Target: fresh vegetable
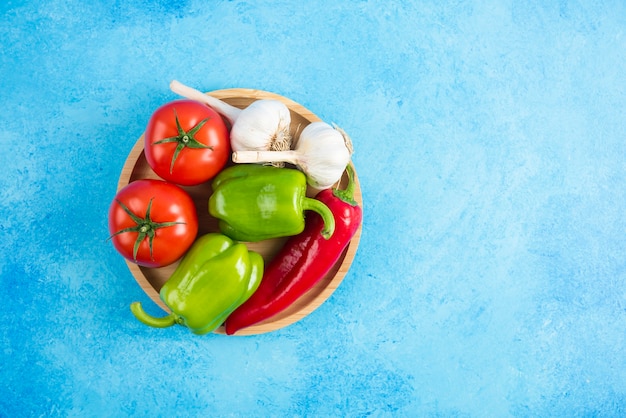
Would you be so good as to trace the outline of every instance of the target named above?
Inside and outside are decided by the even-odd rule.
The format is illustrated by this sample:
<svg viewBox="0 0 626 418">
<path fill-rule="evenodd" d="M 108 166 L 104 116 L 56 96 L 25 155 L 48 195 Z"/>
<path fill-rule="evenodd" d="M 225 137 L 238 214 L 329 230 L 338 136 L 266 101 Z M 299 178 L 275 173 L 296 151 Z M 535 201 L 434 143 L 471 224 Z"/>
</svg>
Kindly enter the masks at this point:
<svg viewBox="0 0 626 418">
<path fill-rule="evenodd" d="M 324 227 L 320 232 L 324 238 L 329 238 L 334 232 L 334 219 L 327 206 L 318 200 L 306 197 L 306 180 L 303 173 L 295 169 L 249 164 L 233 165 L 223 171 L 212 181 L 213 193 L 209 199 L 209 211 L 212 216 L 219 219 L 219 227 L 222 233 L 238 241 L 259 241 L 271 238 L 295 235 L 301 232 L 305 227 L 304 211 L 313 211 L 319 213 L 323 220 Z"/>
<path fill-rule="evenodd" d="M 230 153 L 230 140 L 228 130 L 220 115 L 212 109 L 192 100 L 179 100 L 170 102 L 160 107 L 154 112 L 149 121 L 145 133 L 145 144 L 144 149 L 147 162 L 157 175 L 164 179 L 178 184 L 187 186 L 196 185 L 207 181 L 214 177 L 225 165 L 229 161 Z"/>
<path fill-rule="evenodd" d="M 130 261 L 145 267 L 161 267 L 172 263 L 180 258 L 192 244 L 196 237 L 198 229 L 197 213 L 193 200 L 184 190 L 173 184 L 161 180 L 141 179 L 130 183 L 119 191 L 109 208 L 108 223 L 112 243 L 118 252 Z"/>
<path fill-rule="evenodd" d="M 172 91 L 186 98 L 194 100 L 207 105 L 223 115 L 231 124 L 230 138 L 232 149 L 237 151 L 246 150 L 269 150 L 274 151 L 290 149 L 292 138 L 290 132 L 291 115 L 289 110 L 285 104 L 277 100 L 267 99 L 256 100 L 244 109 L 240 109 L 174 80 L 169 84 Z"/>
<path fill-rule="evenodd" d="M 235 163 L 287 162 L 295 165 L 306 174 L 308 184 L 319 190 L 328 189 L 340 179 L 351 157 L 352 151 L 351 141 L 345 132 L 338 128 L 334 128 L 324 122 L 319 121 L 311 123 L 304 128 L 296 142 L 294 150 L 282 151 L 234 151 L 232 158 Z"/>
<path fill-rule="evenodd" d="M 131 310 L 138 320 L 149 326 L 161 328 L 178 324 L 188 327 L 194 334 L 205 334 L 213 331 L 221 325 L 230 313 L 251 296 L 258 287 L 263 274 L 263 259 L 258 253 L 248 250 L 244 244 L 234 242 L 222 234 L 209 233 L 199 238 L 184 257 L 174 272 L 160 290 L 160 297 L 171 311 L 168 315 L 160 318 L 151 316 L 144 311 L 140 302 L 131 303 Z"/>
<path fill-rule="evenodd" d="M 315 214 L 307 219 L 306 228 L 301 234 L 289 238 L 284 246 L 266 267 L 260 286 L 252 296 L 229 316 L 225 323 L 225 332 L 231 335 L 242 329 L 263 321 L 283 311 L 323 278 L 336 263 L 357 231 L 362 221 L 362 209 L 354 200 L 354 175 L 351 165 L 347 167 L 349 182 L 345 190 L 328 189 L 319 193 L 316 198 L 327 205 L 333 213 L 336 226 L 334 234 L 327 240 L 321 239 L 320 234 L 324 227 L 323 219 Z"/>
</svg>

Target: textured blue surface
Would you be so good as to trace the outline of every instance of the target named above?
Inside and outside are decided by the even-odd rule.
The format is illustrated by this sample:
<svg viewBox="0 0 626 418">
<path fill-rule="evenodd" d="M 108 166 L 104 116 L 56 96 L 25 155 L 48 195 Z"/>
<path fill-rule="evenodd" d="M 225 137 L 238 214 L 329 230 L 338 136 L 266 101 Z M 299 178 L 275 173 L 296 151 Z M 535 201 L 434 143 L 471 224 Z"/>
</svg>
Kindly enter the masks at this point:
<svg viewBox="0 0 626 418">
<path fill-rule="evenodd" d="M 0 5 L 0 140 L 4 152 L 0 154 L 0 279 L 0 416 L 460 416 L 624 416 L 626 412 L 626 163 L 626 2 L 600 1 L 281 1 L 154 1 L 4 0 Z M 155 331 L 136 322 L 127 305 L 137 299 L 157 313 L 107 239 L 106 215 L 124 160 L 156 107 L 174 98 L 167 85 L 174 78 L 204 90 L 244 87 L 273 91 L 303 104 L 325 120 L 339 124 L 352 136 L 365 204 L 363 236 L 353 268 L 329 301 L 306 319 L 280 331 L 256 337 L 193 336 L 181 327 Z"/>
</svg>

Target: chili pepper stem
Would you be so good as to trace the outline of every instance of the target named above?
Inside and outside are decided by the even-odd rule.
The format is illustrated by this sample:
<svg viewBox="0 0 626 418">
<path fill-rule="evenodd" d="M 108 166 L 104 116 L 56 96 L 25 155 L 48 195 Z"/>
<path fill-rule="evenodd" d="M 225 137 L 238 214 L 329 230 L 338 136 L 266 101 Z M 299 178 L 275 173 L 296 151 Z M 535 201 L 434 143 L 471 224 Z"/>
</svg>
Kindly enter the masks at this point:
<svg viewBox="0 0 626 418">
<path fill-rule="evenodd" d="M 333 235 L 335 228 L 335 223 L 334 216 L 331 210 L 322 202 L 316 199 L 306 197 L 303 200 L 303 210 L 311 210 L 317 213 L 321 216 L 324 223 L 324 229 L 320 232 L 325 239 L 329 239 Z"/>
<path fill-rule="evenodd" d="M 352 165 L 348 163 L 346 170 L 348 177 L 348 183 L 345 189 L 342 190 L 338 189 L 334 189 L 333 193 L 336 197 L 349 204 L 355 206 L 358 204 L 354 199 L 355 182 L 354 179 L 354 171 Z"/>
<path fill-rule="evenodd" d="M 152 316 L 145 312 L 140 302 L 134 302 L 130 305 L 130 309 L 133 314 L 138 320 L 146 325 L 157 328 L 164 328 L 172 326 L 177 323 L 177 318 L 175 314 L 171 313 L 170 314 L 160 318 Z"/>
</svg>

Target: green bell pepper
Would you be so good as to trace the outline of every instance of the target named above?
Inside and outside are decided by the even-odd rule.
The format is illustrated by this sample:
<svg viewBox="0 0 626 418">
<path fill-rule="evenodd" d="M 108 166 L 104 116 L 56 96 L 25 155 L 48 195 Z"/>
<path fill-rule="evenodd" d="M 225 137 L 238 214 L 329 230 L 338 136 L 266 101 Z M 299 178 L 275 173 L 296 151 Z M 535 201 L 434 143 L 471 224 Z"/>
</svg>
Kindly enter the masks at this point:
<svg viewBox="0 0 626 418">
<path fill-rule="evenodd" d="M 209 233 L 197 239 L 182 259 L 174 272 L 160 290 L 160 297 L 172 312 L 168 315 L 159 319 L 146 313 L 139 302 L 131 303 L 131 310 L 138 320 L 149 326 L 162 328 L 178 324 L 188 327 L 194 334 L 205 334 L 213 331 L 220 326 L 233 311 L 253 294 L 259 285 L 263 274 L 264 263 L 260 254 L 248 250 L 244 244 L 234 242 L 229 238 L 219 233 Z"/>
<path fill-rule="evenodd" d="M 306 177 L 300 170 L 253 164 L 238 164 L 225 169 L 216 176 L 212 183 L 213 193 L 209 200 L 209 213 L 219 220 L 220 231 L 234 240 L 241 241 L 255 242 L 267 239 L 297 235 L 303 231 L 305 226 L 304 211 L 311 210 L 318 213 L 324 221 L 323 237 L 327 239 L 333 234 L 335 226 L 334 217 L 329 208 L 320 201 L 306 196 Z"/>
</svg>

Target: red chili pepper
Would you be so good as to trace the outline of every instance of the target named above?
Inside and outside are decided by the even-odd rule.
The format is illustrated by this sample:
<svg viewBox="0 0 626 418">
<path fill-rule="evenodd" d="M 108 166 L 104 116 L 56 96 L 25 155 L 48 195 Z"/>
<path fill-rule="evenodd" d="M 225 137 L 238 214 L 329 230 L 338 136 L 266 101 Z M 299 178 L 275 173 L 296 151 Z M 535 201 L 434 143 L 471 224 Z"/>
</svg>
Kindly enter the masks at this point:
<svg viewBox="0 0 626 418">
<path fill-rule="evenodd" d="M 282 249 L 266 267 L 262 281 L 255 293 L 229 316 L 225 323 L 225 333 L 231 335 L 242 329 L 253 325 L 280 313 L 291 305 L 326 275 L 335 264 L 357 231 L 362 221 L 362 210 L 354 199 L 354 184 L 352 167 L 348 165 L 347 169 L 349 180 L 346 190 L 329 189 L 321 191 L 315 198 L 327 204 L 334 216 L 336 225 L 333 235 L 327 240 L 320 235 L 325 225 L 322 219 L 317 213 L 309 213 L 304 231 L 298 235 L 290 237 Z"/>
</svg>

